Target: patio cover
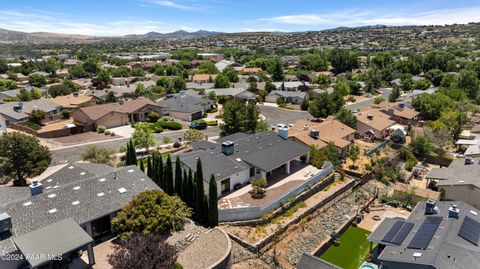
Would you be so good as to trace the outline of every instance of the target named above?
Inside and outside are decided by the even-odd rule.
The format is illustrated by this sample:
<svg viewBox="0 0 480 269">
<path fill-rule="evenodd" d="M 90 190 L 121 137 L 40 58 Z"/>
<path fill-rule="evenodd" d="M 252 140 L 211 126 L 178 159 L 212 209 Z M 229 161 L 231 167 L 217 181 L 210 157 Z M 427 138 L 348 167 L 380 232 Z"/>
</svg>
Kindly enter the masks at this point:
<svg viewBox="0 0 480 269">
<path fill-rule="evenodd" d="M 94 241 L 73 219 L 68 218 L 25 234 L 13 239 L 18 249 L 24 254 L 25 258 L 30 264 L 34 268 L 43 264 L 61 255 L 66 254 L 83 247 Z"/>
</svg>

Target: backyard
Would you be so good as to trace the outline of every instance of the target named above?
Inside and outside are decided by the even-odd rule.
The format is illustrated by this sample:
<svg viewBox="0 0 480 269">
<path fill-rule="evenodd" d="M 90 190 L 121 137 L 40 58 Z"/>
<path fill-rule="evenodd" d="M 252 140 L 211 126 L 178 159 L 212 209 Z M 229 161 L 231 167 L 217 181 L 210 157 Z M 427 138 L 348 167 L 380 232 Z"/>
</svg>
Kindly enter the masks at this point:
<svg viewBox="0 0 480 269">
<path fill-rule="evenodd" d="M 370 248 L 370 244 L 367 240 L 370 232 L 361 228 L 350 226 L 340 237 L 340 246 L 335 246 L 333 245 L 323 254 L 319 257 L 342 268 L 349 269 L 358 269 L 361 265 L 368 254 Z"/>
</svg>

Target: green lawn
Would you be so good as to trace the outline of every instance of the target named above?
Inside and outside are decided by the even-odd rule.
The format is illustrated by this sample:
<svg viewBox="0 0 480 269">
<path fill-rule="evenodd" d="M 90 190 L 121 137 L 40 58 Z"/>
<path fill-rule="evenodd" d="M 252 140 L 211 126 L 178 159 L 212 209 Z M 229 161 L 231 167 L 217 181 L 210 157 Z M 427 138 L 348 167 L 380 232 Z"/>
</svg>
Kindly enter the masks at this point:
<svg viewBox="0 0 480 269">
<path fill-rule="evenodd" d="M 341 244 L 337 247 L 333 245 L 319 258 L 321 258 L 342 268 L 347 269 L 358 269 L 363 262 L 365 258 L 368 254 L 370 248 L 370 244 L 367 239 L 370 233 L 369 231 L 356 227 L 351 226 L 340 236 Z"/>
</svg>

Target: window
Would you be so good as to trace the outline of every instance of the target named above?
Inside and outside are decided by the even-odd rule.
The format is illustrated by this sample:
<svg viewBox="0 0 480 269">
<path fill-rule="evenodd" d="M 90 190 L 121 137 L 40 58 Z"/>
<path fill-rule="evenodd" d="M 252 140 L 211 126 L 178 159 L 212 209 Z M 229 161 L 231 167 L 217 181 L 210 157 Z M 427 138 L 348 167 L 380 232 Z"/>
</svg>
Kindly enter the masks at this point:
<svg viewBox="0 0 480 269">
<path fill-rule="evenodd" d="M 226 193 L 230 191 L 230 178 L 228 178 L 226 179 L 221 181 L 221 194 Z"/>
<path fill-rule="evenodd" d="M 255 167 L 251 167 L 250 170 L 250 177 L 253 177 L 255 174 Z"/>
</svg>

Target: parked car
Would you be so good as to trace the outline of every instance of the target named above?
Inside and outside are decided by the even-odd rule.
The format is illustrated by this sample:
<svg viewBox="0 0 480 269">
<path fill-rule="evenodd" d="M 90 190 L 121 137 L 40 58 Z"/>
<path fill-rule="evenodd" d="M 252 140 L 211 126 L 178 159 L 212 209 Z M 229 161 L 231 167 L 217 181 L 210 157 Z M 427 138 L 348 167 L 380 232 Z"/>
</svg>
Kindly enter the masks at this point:
<svg viewBox="0 0 480 269">
<path fill-rule="evenodd" d="M 277 124 L 276 128 L 277 126 L 277 129 L 287 128 L 287 125 L 283 124 Z"/>
<path fill-rule="evenodd" d="M 190 125 L 190 129 L 203 130 L 207 129 L 207 123 L 202 121 L 203 122 L 194 122 Z"/>
</svg>

